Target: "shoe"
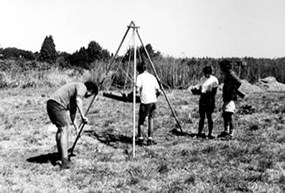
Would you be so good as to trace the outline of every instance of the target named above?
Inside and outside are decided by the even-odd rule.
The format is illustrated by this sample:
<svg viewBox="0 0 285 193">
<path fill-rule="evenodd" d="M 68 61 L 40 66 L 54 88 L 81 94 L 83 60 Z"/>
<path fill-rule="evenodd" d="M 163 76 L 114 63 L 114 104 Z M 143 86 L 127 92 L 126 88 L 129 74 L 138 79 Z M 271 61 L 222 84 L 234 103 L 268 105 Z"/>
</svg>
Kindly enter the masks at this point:
<svg viewBox="0 0 285 193">
<path fill-rule="evenodd" d="M 147 146 L 156 145 L 157 143 L 152 139 L 148 139 L 147 142 Z"/>
<path fill-rule="evenodd" d="M 62 163 L 60 167 L 61 170 L 68 169 L 70 169 L 71 168 L 73 164 L 68 158 L 64 158 L 62 161 Z"/>
<path fill-rule="evenodd" d="M 209 139 L 213 139 L 216 138 L 212 135 L 208 135 L 207 138 Z"/>
<path fill-rule="evenodd" d="M 224 132 L 220 132 L 222 133 L 218 135 L 218 138 L 226 137 L 228 134 L 227 132 L 223 131 Z"/>
</svg>

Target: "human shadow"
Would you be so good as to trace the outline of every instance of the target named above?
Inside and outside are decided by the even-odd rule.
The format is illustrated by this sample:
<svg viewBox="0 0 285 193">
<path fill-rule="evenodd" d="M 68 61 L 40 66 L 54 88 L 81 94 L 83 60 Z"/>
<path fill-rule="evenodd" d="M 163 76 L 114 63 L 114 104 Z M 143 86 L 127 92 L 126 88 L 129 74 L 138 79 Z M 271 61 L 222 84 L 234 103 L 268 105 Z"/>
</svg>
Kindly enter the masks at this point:
<svg viewBox="0 0 285 193">
<path fill-rule="evenodd" d="M 120 147 L 119 143 L 124 144 L 132 144 L 132 137 L 126 136 L 121 134 L 109 133 L 105 132 L 101 133 L 97 133 L 94 131 L 86 131 L 83 133 L 87 133 L 88 135 L 88 136 L 96 138 L 96 139 L 102 143 L 112 147 L 116 148 Z"/>
<path fill-rule="evenodd" d="M 58 153 L 56 152 L 52 153 L 44 154 L 37 156 L 28 158 L 27 161 L 33 163 L 37 163 L 41 164 L 46 163 L 50 163 L 54 166 L 57 165 L 57 161 L 60 160 L 60 157 Z"/>
</svg>

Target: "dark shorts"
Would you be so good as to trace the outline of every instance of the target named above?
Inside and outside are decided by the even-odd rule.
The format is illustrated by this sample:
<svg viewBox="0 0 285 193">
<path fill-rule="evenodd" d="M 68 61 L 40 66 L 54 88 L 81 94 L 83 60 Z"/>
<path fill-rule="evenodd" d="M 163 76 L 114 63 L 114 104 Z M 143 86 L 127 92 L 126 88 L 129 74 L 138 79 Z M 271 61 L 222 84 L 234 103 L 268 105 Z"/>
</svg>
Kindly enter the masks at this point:
<svg viewBox="0 0 285 193">
<path fill-rule="evenodd" d="M 215 101 L 214 99 L 202 100 L 200 98 L 199 105 L 199 112 L 200 114 L 205 113 L 213 113 L 215 108 Z"/>
<path fill-rule="evenodd" d="M 146 117 L 153 118 L 155 115 L 156 105 L 155 103 L 143 104 L 141 102 L 139 110 L 139 125 L 143 125 Z"/>
<path fill-rule="evenodd" d="M 69 123 L 68 118 L 68 110 L 65 109 L 62 105 L 57 102 L 53 100 L 48 100 L 47 103 L 47 109 L 48 115 L 52 123 L 58 127 L 61 127 L 68 126 Z"/>
</svg>

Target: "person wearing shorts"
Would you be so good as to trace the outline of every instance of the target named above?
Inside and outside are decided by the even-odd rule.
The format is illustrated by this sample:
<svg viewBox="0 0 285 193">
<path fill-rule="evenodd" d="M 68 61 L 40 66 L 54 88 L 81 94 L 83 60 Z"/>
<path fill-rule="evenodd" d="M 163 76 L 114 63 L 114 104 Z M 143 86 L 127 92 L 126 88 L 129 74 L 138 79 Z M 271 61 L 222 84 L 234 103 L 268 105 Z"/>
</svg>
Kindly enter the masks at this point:
<svg viewBox="0 0 285 193">
<path fill-rule="evenodd" d="M 238 90 L 241 85 L 241 81 L 233 71 L 231 62 L 228 60 L 223 60 L 219 63 L 221 71 L 222 72 L 224 76 L 224 80 L 223 93 L 222 95 L 223 99 L 223 112 L 222 114 L 224 122 L 224 131 L 218 136 L 221 137 L 228 137 L 232 138 L 233 136 L 234 125 L 233 124 L 233 113 L 234 115 L 236 109 L 235 104 L 236 99 L 237 101 L 237 96 L 244 97 Z"/>
<path fill-rule="evenodd" d="M 137 77 L 136 86 L 138 94 L 139 92 L 141 102 L 140 105 L 139 111 L 138 132 L 138 139 L 137 143 L 140 145 L 144 145 L 144 140 L 143 127 L 146 117 L 148 117 L 148 124 L 147 145 L 152 145 L 157 143 L 153 140 L 153 124 L 156 110 L 156 106 L 157 98 L 161 91 L 160 90 L 159 85 L 156 78 L 146 70 L 146 66 L 143 62 L 137 66 L 137 71 L 140 73 Z"/>
<path fill-rule="evenodd" d="M 204 121 L 207 116 L 208 128 L 208 136 L 207 134 L 208 139 L 213 139 L 214 137 L 212 134 L 213 126 L 212 113 L 214 112 L 215 106 L 215 97 L 219 84 L 218 79 L 214 76 L 212 74 L 212 68 L 209 66 L 207 66 L 203 68 L 203 72 L 204 76 L 201 81 L 201 85 L 199 87 L 201 94 L 200 92 L 199 108 L 199 112 L 200 116 L 199 125 L 197 137 L 200 138 L 204 138 L 205 135 L 203 133 Z"/>
<path fill-rule="evenodd" d="M 47 112 L 50 119 L 53 124 L 57 127 L 56 140 L 57 147 L 59 156 L 61 157 L 61 169 L 66 169 L 70 168 L 72 164 L 68 156 L 68 150 L 69 128 L 70 119 L 72 123 L 77 129 L 77 127 L 75 120 L 77 108 L 79 112 L 83 123 L 87 124 L 88 120 L 85 116 L 83 112 L 83 101 L 82 103 L 83 98 L 87 98 L 94 94 L 97 95 L 98 93 L 98 88 L 96 84 L 92 81 L 88 81 L 84 83 L 78 82 L 69 83 L 63 86 L 56 91 L 52 94 L 47 102 Z"/>
</svg>

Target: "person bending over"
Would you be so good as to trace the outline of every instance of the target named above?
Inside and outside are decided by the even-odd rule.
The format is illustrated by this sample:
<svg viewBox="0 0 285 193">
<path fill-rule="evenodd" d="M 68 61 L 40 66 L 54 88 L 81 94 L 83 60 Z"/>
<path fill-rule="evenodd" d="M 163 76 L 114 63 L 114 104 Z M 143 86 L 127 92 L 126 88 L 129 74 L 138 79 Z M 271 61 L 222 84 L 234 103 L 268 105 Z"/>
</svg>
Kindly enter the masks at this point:
<svg viewBox="0 0 285 193">
<path fill-rule="evenodd" d="M 92 81 L 88 81 L 84 83 L 78 82 L 69 83 L 61 87 L 53 93 L 50 97 L 47 102 L 47 112 L 50 119 L 53 124 L 57 126 L 56 138 L 56 142 L 59 156 L 61 157 L 61 169 L 66 169 L 70 168 L 72 164 L 68 156 L 68 150 L 69 128 L 69 122 L 68 114 L 70 117 L 70 119 L 73 125 L 77 128 L 76 122 L 75 120 L 77 108 L 80 115 L 83 123 L 86 124 L 88 123 L 88 119 L 85 116 L 83 110 L 83 99 L 89 97 L 94 94 L 97 95 L 98 93 L 98 88 L 96 84 Z"/>
</svg>

